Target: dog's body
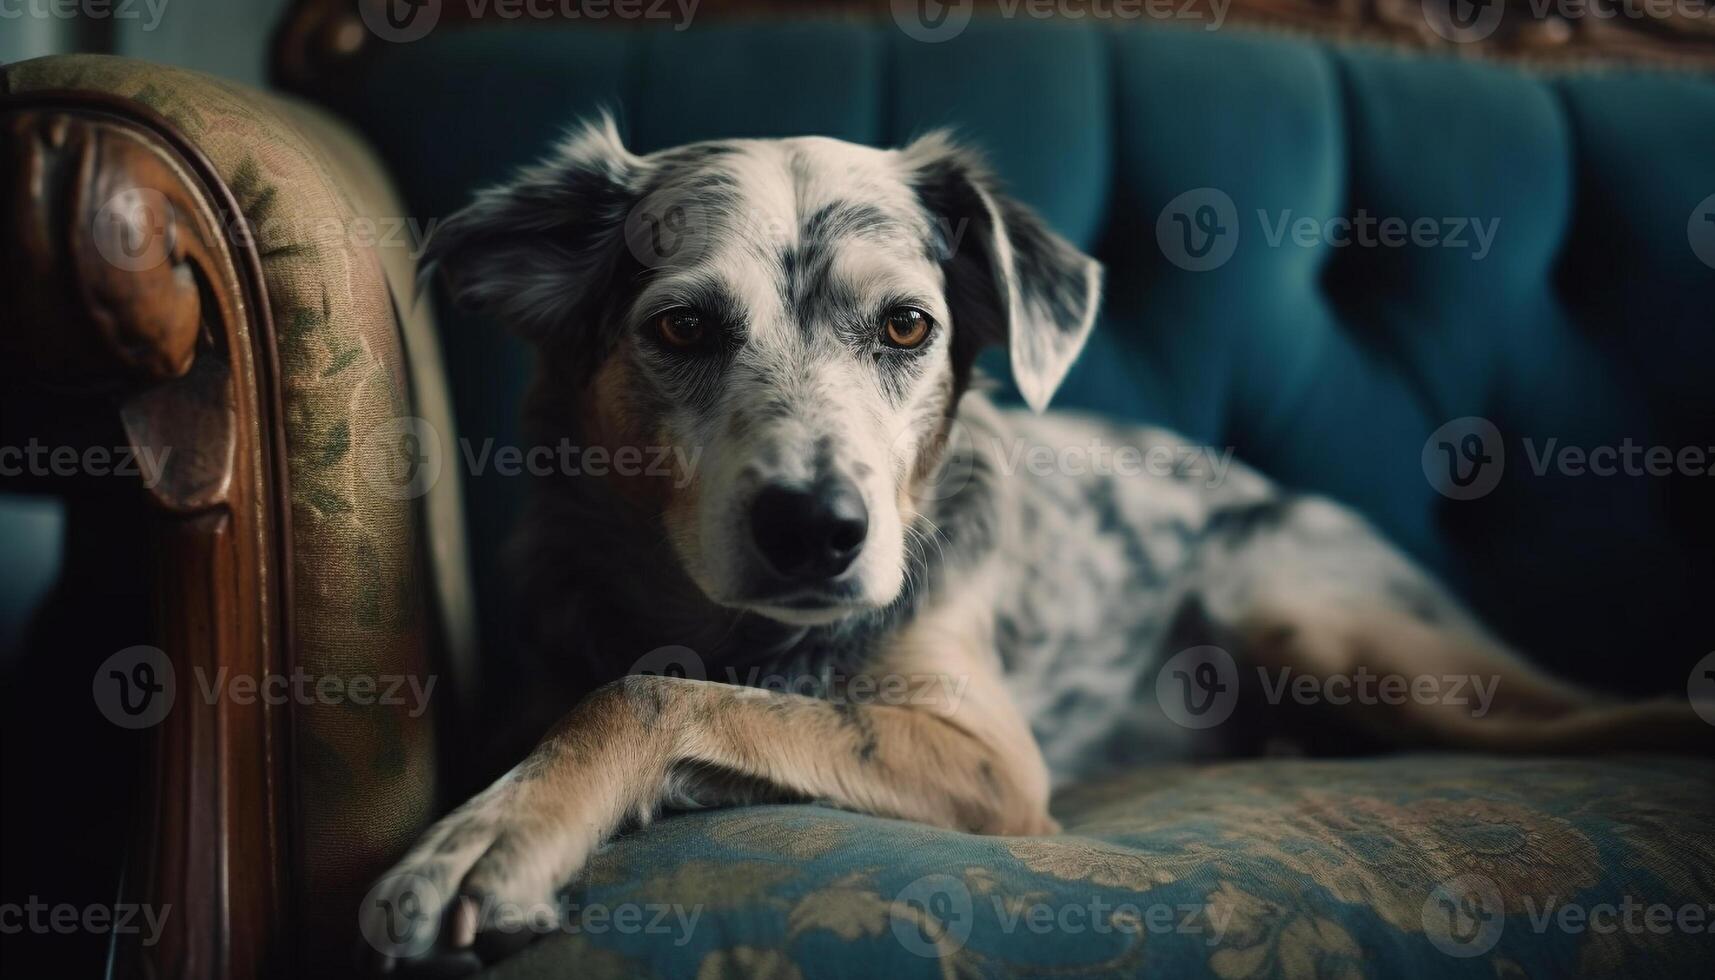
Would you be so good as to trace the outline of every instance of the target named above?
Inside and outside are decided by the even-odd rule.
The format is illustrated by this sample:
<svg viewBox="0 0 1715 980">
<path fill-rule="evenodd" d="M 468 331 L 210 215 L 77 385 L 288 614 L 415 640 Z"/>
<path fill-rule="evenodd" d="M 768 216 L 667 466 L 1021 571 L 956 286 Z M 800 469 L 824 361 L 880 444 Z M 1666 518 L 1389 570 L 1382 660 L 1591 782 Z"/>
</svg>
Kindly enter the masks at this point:
<svg viewBox="0 0 1715 980">
<path fill-rule="evenodd" d="M 613 831 L 666 807 L 802 799 L 982 833 L 1049 834 L 1052 785 L 1142 758 L 1253 750 L 1295 724 L 1298 711 L 1249 677 L 1458 676 L 1491 683 L 1489 700 L 1319 703 L 1313 729 L 1357 733 L 1374 743 L 1543 752 L 1707 737 L 1687 708 L 1603 705 L 1515 659 L 1445 592 L 1353 514 L 1328 501 L 1288 494 L 1217 448 L 1197 447 L 1159 429 L 996 409 L 971 383 L 978 349 L 1005 344 L 1024 398 L 1040 412 L 1093 324 L 1099 269 L 1001 194 L 970 159 L 938 136 L 889 152 L 816 139 L 705 144 L 638 158 L 601 124 L 574 135 L 557 157 L 453 218 L 434 247 L 460 298 L 489 303 L 539 345 L 540 370 L 526 409 L 530 437 L 604 447 L 692 446 L 669 479 L 562 477 L 540 480 L 522 524 L 519 580 L 538 651 L 572 666 L 582 698 L 521 765 L 436 825 L 380 886 L 370 917 L 410 892 L 420 913 L 386 961 L 467 947 L 512 911 L 542 911 Z M 662 254 L 661 228 L 692 229 L 691 247 Z M 1230 693 L 1221 725 L 1206 721 L 1211 698 Z"/>
</svg>

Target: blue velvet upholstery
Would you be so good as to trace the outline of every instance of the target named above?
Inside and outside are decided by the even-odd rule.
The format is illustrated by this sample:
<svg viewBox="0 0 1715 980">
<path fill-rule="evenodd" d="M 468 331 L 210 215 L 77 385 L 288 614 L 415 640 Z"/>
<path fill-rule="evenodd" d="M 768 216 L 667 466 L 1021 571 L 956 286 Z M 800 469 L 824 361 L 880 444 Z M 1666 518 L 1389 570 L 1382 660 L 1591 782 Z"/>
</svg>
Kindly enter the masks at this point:
<svg viewBox="0 0 1715 980">
<path fill-rule="evenodd" d="M 1402 544 L 1451 580 L 1510 640 L 1568 673 L 1634 692 L 1675 687 L 1715 638 L 1706 598 L 1715 591 L 1715 517 L 1706 477 L 1538 477 L 1525 445 L 1715 447 L 1715 275 L 1687 245 L 1688 218 L 1715 186 L 1715 80 L 1692 75 L 1613 72 L 1559 76 L 1259 35 L 979 21 L 947 44 L 917 44 L 885 24 L 700 24 L 693 30 L 443 30 L 412 44 L 390 45 L 340 104 L 387 157 L 417 214 L 443 215 L 543 150 L 557 130 L 605 105 L 620 109 L 631 145 L 642 152 L 700 138 L 815 133 L 891 145 L 933 126 L 952 125 L 986 150 L 1015 193 L 1110 268 L 1109 289 L 1097 334 L 1059 401 L 1166 424 L 1237 454 L 1291 485 L 1330 493 L 1361 508 Z M 529 362 L 521 343 L 467 317 L 450 316 L 445 340 L 462 435 L 516 442 L 516 402 Z M 1471 248 L 1304 247 L 1268 239 L 1282 220 L 1358 216 L 1498 221 L 1486 256 Z M 1449 501 L 1430 487 L 1419 462 L 1426 437 L 1445 421 L 1474 414 L 1496 423 L 1510 461 L 1499 489 L 1478 501 Z M 1201 187 L 1228 194 L 1240 219 L 1232 260 L 1205 273 L 1176 267 L 1156 242 L 1157 219 L 1171 199 Z M 521 490 L 518 480 L 484 479 L 467 487 L 474 541 L 499 541 Z M 491 548 L 477 550 L 488 649 L 504 649 L 508 615 Z"/>
<path fill-rule="evenodd" d="M 605 105 L 619 108 L 632 148 L 643 151 L 708 137 L 820 134 L 885 145 L 949 123 L 986 150 L 1014 192 L 1110 269 L 1098 332 L 1058 401 L 1161 423 L 1237 454 L 1286 483 L 1349 501 L 1446 578 L 1513 642 L 1558 670 L 1622 692 L 1684 690 L 1688 668 L 1715 646 L 1715 479 L 1702 475 L 1596 477 L 1532 471 L 1543 445 L 1715 447 L 1715 273 L 1688 245 L 1688 222 L 1715 187 L 1715 79 L 1638 71 L 1558 75 L 1256 34 L 978 21 L 954 42 L 920 45 L 882 23 L 698 24 L 694 30 L 444 29 L 417 43 L 386 46 L 337 105 L 377 144 L 418 215 L 444 215 L 545 148 L 555 131 Z M 1085 832 L 1123 856 L 1022 856 L 1005 845 L 811 810 L 680 818 L 629 841 L 589 885 L 599 895 L 705 895 L 711 930 L 684 950 L 631 937 L 542 944 L 508 970 L 562 976 L 565 961 L 677 973 L 870 976 L 935 967 L 875 939 L 908 876 L 888 869 L 903 854 L 913 875 L 939 870 L 1021 901 L 1081 880 L 1110 898 L 1149 891 L 1213 903 L 1222 886 L 1207 870 L 1150 878 L 1151 861 L 1239 849 L 1226 880 L 1248 931 L 1224 958 L 1175 935 L 1120 963 L 1125 944 L 1058 935 L 1054 952 L 1031 951 L 1032 936 L 979 933 L 967 946 L 979 959 L 939 960 L 942 971 L 1027 972 L 1051 961 L 1239 976 L 1392 973 L 1417 962 L 1426 975 L 1632 971 L 1691 976 L 1712 958 L 1707 933 L 1659 948 L 1515 927 L 1490 959 L 1429 958 L 1416 902 L 1382 908 L 1365 857 L 1413 863 L 1445 842 L 1475 864 L 1492 852 L 1506 874 L 1541 883 L 1563 844 L 1596 864 L 1537 890 L 1615 901 L 1634 891 L 1707 904 L 1715 890 L 1709 826 L 1710 768 L 1610 770 L 1581 790 L 1576 769 L 1521 764 L 1461 783 L 1461 763 L 1430 762 L 1401 773 L 1386 762 L 1340 770 L 1237 770 L 1210 798 L 1132 828 L 1159 799 L 1140 794 Z M 512 443 L 529 354 L 491 324 L 450 314 L 442 327 L 462 436 Z M 1269 240 L 1281 219 L 1357 217 L 1493 222 L 1490 247 L 1340 247 Z M 1488 496 L 1459 502 L 1440 495 L 1423 472 L 1424 442 L 1441 424 L 1467 415 L 1490 419 L 1505 440 L 1505 477 Z M 467 491 L 488 657 L 499 664 L 514 620 L 495 562 L 522 487 L 516 479 L 471 479 Z M 1170 201 L 1202 188 L 1230 198 L 1237 239 L 1231 259 L 1208 272 L 1182 269 L 1157 234 Z M 1319 829 L 1198 823 L 1200 806 L 1245 799 L 1237 814 L 1309 806 Z M 755 885 L 728 849 L 784 848 L 793 870 Z M 1640 802 L 1677 785 L 1689 796 L 1654 809 Z M 857 855 L 820 860 L 822 836 Z M 1336 786 L 1309 803 L 1307 785 L 1332 778 Z M 1335 818 L 1349 805 L 1375 812 L 1346 824 Z M 792 819 L 823 828 L 794 836 Z"/>
</svg>

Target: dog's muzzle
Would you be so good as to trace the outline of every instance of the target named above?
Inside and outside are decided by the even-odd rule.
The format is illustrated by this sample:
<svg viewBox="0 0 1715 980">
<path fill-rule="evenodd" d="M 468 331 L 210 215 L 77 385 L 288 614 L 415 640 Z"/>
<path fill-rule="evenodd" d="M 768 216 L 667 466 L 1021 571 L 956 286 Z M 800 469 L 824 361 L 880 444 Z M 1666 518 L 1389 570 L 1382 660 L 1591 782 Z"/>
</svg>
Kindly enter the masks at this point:
<svg viewBox="0 0 1715 980">
<path fill-rule="evenodd" d="M 796 585 L 814 585 L 831 581 L 849 569 L 861 551 L 868 532 L 868 512 L 861 493 L 853 483 L 841 477 L 823 477 L 807 488 L 776 484 L 762 488 L 750 506 L 750 524 L 754 546 L 768 569 L 781 579 Z"/>
</svg>

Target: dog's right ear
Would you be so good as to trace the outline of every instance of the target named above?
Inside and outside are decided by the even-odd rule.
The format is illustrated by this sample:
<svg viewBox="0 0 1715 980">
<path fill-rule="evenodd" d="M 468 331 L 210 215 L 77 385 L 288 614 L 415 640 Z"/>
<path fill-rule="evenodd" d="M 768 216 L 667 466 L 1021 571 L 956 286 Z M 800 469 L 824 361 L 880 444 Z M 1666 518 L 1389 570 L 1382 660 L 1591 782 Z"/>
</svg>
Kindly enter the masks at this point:
<svg viewBox="0 0 1715 980">
<path fill-rule="evenodd" d="M 625 149 L 612 116 L 605 114 L 574 129 L 547 159 L 519 171 L 511 181 L 479 192 L 473 202 L 450 217 L 432 234 L 424 255 L 424 273 L 442 275 L 456 304 L 490 313 L 526 338 L 538 343 L 596 343 L 599 303 L 620 262 L 623 230 L 628 214 L 640 196 L 646 173 L 646 161 Z"/>
<path fill-rule="evenodd" d="M 1094 324 L 1101 291 L 1102 267 L 1055 232 L 1027 207 L 1006 195 L 976 154 L 958 145 L 946 132 L 931 132 L 900 151 L 912 174 L 913 185 L 937 229 L 937 249 L 945 271 L 954 320 L 954 338 L 972 347 L 1003 344 L 1008 348 L 1013 377 L 1026 403 L 1037 412 L 1043 411 L 1085 344 Z"/>
</svg>

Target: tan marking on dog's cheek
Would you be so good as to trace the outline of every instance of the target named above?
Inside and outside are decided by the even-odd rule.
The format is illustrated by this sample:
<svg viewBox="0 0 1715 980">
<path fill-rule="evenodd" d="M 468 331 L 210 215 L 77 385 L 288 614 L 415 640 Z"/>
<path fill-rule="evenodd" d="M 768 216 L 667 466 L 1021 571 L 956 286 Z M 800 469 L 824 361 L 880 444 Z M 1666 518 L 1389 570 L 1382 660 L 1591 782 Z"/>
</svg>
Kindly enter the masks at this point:
<svg viewBox="0 0 1715 980">
<path fill-rule="evenodd" d="M 671 507 L 675 489 L 681 482 L 677 472 L 664 472 L 657 465 L 661 446 L 673 446 L 658 421 L 647 416 L 638 388 L 637 372 L 630 347 L 622 347 L 604 363 L 586 392 L 583 417 L 590 420 L 586 436 L 589 448 L 598 447 L 607 453 L 605 472 L 597 479 L 606 479 L 621 497 L 648 513 L 664 513 Z M 636 466 L 621 472 L 618 453 L 623 449 L 640 453 Z"/>
<path fill-rule="evenodd" d="M 955 420 L 951 405 L 952 382 L 950 374 L 932 395 L 934 410 L 941 420 L 934 430 L 919 442 L 915 457 L 909 471 L 898 489 L 902 521 L 907 527 L 918 514 L 917 502 L 920 498 L 923 485 L 936 470 L 947 447 L 950 433 Z"/>
<path fill-rule="evenodd" d="M 702 557 L 698 527 L 698 517 L 702 500 L 702 487 L 698 468 L 692 467 L 685 482 L 681 485 L 676 463 L 675 477 L 661 480 L 668 484 L 662 516 L 665 527 L 672 543 L 688 566 L 700 567 Z"/>
</svg>

